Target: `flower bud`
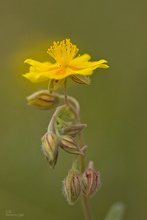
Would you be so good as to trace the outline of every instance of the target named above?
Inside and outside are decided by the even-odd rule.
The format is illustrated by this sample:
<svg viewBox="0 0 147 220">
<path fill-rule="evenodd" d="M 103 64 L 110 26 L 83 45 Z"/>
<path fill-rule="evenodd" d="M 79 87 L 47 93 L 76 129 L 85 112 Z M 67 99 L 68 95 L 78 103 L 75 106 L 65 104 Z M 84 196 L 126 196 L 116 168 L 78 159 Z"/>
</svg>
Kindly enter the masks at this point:
<svg viewBox="0 0 147 220">
<path fill-rule="evenodd" d="M 99 172 L 93 169 L 93 162 L 90 162 L 88 167 L 86 171 L 83 173 L 82 178 L 82 191 L 84 195 L 88 197 L 89 196 L 91 196 L 95 194 L 98 189 L 99 189 L 101 184 L 100 181 L 100 176 Z"/>
<path fill-rule="evenodd" d="M 74 137 L 80 132 L 82 132 L 80 131 L 88 125 L 85 124 L 77 124 L 73 125 L 68 125 L 70 126 L 64 129 L 64 134 L 67 134 L 73 137 Z"/>
<path fill-rule="evenodd" d="M 66 178 L 64 179 L 63 184 L 63 191 L 64 195 L 66 198 L 69 204 L 69 205 L 73 205 L 76 202 L 79 197 L 81 193 L 81 177 L 79 171 L 75 169 L 71 169 L 68 174 Z"/>
<path fill-rule="evenodd" d="M 70 137 L 72 136 L 66 135 L 62 135 L 61 137 L 60 144 L 61 148 L 65 150 L 67 152 L 73 154 L 83 155 L 83 153 L 80 149 L 78 145 L 74 139 L 75 138 Z"/>
<path fill-rule="evenodd" d="M 58 105 L 59 99 L 55 94 L 51 94 L 47 91 L 49 90 L 42 90 L 37 92 L 36 92 L 31 95 L 27 97 L 28 105 L 33 106 L 39 109 L 43 110 L 47 110 L 51 108 L 56 106 L 57 103 Z"/>
<path fill-rule="evenodd" d="M 55 167 L 57 161 L 58 155 L 58 150 L 59 144 L 56 134 L 55 134 L 51 132 L 50 133 L 46 133 L 42 138 L 41 140 L 42 142 L 42 149 L 44 154 L 52 169 Z"/>
</svg>

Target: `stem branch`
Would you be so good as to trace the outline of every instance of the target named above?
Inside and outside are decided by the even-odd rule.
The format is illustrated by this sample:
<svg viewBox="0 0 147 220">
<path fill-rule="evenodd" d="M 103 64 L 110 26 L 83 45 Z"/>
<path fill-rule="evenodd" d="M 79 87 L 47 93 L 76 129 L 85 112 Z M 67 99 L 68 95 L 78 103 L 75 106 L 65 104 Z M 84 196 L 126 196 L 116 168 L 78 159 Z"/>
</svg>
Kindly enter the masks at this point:
<svg viewBox="0 0 147 220">
<path fill-rule="evenodd" d="M 54 128 L 56 120 L 56 119 L 58 116 L 63 110 L 64 108 L 65 110 L 66 105 L 61 105 L 63 106 L 59 106 L 56 110 L 51 119 L 47 130 L 48 130 L 48 132 L 52 131 L 56 128 Z"/>
</svg>

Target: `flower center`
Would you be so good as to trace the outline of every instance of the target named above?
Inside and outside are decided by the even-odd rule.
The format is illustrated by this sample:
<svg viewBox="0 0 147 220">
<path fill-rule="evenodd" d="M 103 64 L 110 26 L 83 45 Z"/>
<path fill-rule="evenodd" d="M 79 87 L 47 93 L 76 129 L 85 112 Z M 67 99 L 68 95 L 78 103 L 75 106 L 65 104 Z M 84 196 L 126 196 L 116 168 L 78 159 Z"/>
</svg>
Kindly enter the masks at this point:
<svg viewBox="0 0 147 220">
<path fill-rule="evenodd" d="M 50 47 L 47 52 L 48 52 L 48 54 L 54 58 L 57 62 L 58 64 L 59 62 L 59 66 L 63 67 L 67 67 L 70 62 L 76 55 L 79 49 L 78 49 L 76 45 L 73 45 L 70 41 L 70 39 L 67 39 L 60 42 L 58 40 L 57 42 L 53 42 L 53 46 L 50 46 Z"/>
</svg>

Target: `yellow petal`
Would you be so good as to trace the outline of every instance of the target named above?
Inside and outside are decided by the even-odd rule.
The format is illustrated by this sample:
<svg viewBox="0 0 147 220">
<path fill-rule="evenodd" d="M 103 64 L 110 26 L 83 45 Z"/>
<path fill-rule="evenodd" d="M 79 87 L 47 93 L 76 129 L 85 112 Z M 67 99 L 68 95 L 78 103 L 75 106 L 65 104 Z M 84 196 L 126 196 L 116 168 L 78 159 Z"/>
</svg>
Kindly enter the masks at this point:
<svg viewBox="0 0 147 220">
<path fill-rule="evenodd" d="M 85 67 L 85 64 L 89 62 L 87 61 L 91 58 L 89 54 L 84 54 L 81 56 L 79 56 L 72 60 L 69 64 L 69 66 L 78 67 L 76 68 L 81 68 Z"/>
<path fill-rule="evenodd" d="M 47 76 L 47 72 L 45 76 L 44 72 L 42 75 L 42 73 L 30 72 L 22 75 L 23 76 L 29 80 L 34 83 L 38 83 L 43 82 L 49 79 Z"/>
<path fill-rule="evenodd" d="M 76 74 L 80 75 L 84 75 L 87 76 L 92 74 L 93 73 L 93 69 L 91 68 L 82 68 L 84 69 L 74 70 L 70 71 L 72 72 L 72 75 L 76 75 Z M 70 73 L 70 75 L 71 75 L 71 74 Z"/>
<path fill-rule="evenodd" d="M 91 57 L 87 54 L 85 54 L 81 56 L 74 59 L 69 65 L 70 67 L 74 67 L 78 69 L 79 68 L 92 68 L 90 67 L 95 68 L 97 68 L 103 64 L 104 64 L 108 67 L 109 66 L 104 63 L 107 63 L 107 61 L 103 59 L 102 59 L 98 61 L 88 61 L 90 58 Z"/>
<path fill-rule="evenodd" d="M 27 59 L 26 61 L 25 59 L 25 63 L 27 63 L 33 66 L 30 67 L 30 68 L 28 73 L 22 75 L 26 78 L 32 82 L 37 83 L 45 81 L 49 79 L 48 69 L 52 67 L 50 66 L 54 66 L 54 65 L 48 62 L 46 62 L 42 63 L 31 59 Z"/>
<path fill-rule="evenodd" d="M 31 59 L 27 59 L 23 62 L 26 63 L 30 64 L 36 71 L 44 71 L 48 70 L 48 68 L 52 65 L 54 64 L 47 62 L 45 62 L 41 63 L 41 62 Z"/>
<path fill-rule="evenodd" d="M 107 68 L 110 67 L 106 64 L 107 62 L 106 60 L 102 59 L 98 61 L 94 61 L 92 62 L 88 61 L 90 58 L 91 57 L 87 54 L 85 54 L 81 56 L 76 58 L 70 63 L 69 68 L 70 68 L 72 73 L 74 74 L 87 75 L 91 75 L 95 69 L 100 68 Z"/>
<path fill-rule="evenodd" d="M 60 80 L 65 78 L 70 75 L 71 71 L 68 67 L 61 67 L 57 66 L 59 67 L 50 68 L 48 74 L 49 78 L 51 79 L 55 79 Z"/>
</svg>

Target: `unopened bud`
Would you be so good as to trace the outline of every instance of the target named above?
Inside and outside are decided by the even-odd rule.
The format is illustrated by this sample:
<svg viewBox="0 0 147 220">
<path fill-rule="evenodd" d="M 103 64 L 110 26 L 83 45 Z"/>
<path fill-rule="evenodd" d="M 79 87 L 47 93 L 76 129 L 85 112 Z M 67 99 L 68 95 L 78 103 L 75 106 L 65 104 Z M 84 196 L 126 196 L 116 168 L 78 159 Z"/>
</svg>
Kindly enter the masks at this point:
<svg viewBox="0 0 147 220">
<path fill-rule="evenodd" d="M 74 124 L 76 125 L 72 125 L 64 129 L 64 133 L 69 135 L 73 137 L 75 137 L 78 133 L 82 132 L 80 131 L 88 125 L 85 124 Z"/>
<path fill-rule="evenodd" d="M 47 91 L 49 90 L 42 90 L 37 92 L 36 92 L 31 95 L 27 97 L 28 105 L 35 107 L 42 110 L 47 110 L 51 108 L 56 106 L 57 103 L 58 105 L 59 99 L 55 94 L 51 94 Z"/>
<path fill-rule="evenodd" d="M 51 132 L 50 133 L 46 133 L 42 138 L 41 140 L 42 142 L 42 149 L 44 154 L 52 169 L 55 167 L 57 161 L 58 155 L 58 150 L 59 144 L 56 134 L 55 134 Z"/>
<path fill-rule="evenodd" d="M 81 177 L 79 171 L 75 169 L 71 169 L 68 174 L 66 178 L 64 179 L 63 184 L 63 191 L 64 195 L 66 198 L 69 204 L 69 205 L 73 205 L 76 202 L 79 197 L 81 193 Z"/>
<path fill-rule="evenodd" d="M 91 196 L 95 194 L 98 189 L 99 189 L 101 184 L 100 181 L 100 176 L 99 172 L 93 169 L 93 162 L 90 162 L 88 167 L 86 171 L 83 173 L 82 180 L 82 191 L 84 195 L 88 197 L 89 196 Z"/>
<path fill-rule="evenodd" d="M 61 148 L 65 150 L 67 152 L 73 154 L 83 155 L 83 153 L 80 149 L 74 138 L 68 135 L 62 135 L 61 137 L 60 144 Z"/>
</svg>

